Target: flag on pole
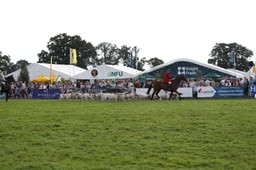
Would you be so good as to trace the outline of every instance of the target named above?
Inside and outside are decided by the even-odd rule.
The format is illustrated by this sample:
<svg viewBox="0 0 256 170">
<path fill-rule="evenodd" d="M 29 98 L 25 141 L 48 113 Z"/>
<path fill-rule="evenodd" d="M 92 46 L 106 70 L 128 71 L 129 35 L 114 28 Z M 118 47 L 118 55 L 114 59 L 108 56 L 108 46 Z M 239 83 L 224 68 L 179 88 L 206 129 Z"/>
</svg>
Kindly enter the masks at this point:
<svg viewBox="0 0 256 170">
<path fill-rule="evenodd" d="M 256 73 L 256 66 L 254 65 L 252 69 L 252 72 Z"/>
<path fill-rule="evenodd" d="M 76 49 L 74 49 L 70 48 L 70 64 L 77 64 L 77 56 Z"/>
</svg>

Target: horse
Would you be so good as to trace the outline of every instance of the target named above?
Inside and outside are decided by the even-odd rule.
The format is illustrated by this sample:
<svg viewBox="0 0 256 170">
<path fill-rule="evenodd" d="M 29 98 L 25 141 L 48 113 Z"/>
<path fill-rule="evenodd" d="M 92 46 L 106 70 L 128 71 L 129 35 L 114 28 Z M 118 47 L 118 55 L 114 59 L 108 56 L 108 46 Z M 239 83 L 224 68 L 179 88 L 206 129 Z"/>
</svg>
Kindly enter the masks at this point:
<svg viewBox="0 0 256 170">
<path fill-rule="evenodd" d="M 169 96 L 169 100 L 170 100 L 173 94 L 173 93 L 177 93 L 179 97 L 179 100 L 181 100 L 181 97 L 182 93 L 179 93 L 177 90 L 179 86 L 181 81 L 183 81 L 187 82 L 187 80 L 184 75 L 178 75 L 173 81 L 172 79 L 172 83 L 170 85 L 167 83 L 160 81 L 158 81 L 151 83 L 148 89 L 147 94 L 150 94 L 151 89 L 153 88 L 154 90 L 152 94 L 151 99 L 151 101 L 156 93 L 156 96 L 160 99 L 159 95 L 158 94 L 161 90 L 162 89 L 168 91 L 170 91 L 171 92 Z"/>
<path fill-rule="evenodd" d="M 12 74 L 11 76 L 5 77 L 5 80 L 2 80 L 1 85 L 1 91 L 6 94 L 5 95 L 6 102 L 8 102 L 8 100 L 11 95 L 11 83 L 14 82 L 15 82 L 15 80 Z"/>
</svg>

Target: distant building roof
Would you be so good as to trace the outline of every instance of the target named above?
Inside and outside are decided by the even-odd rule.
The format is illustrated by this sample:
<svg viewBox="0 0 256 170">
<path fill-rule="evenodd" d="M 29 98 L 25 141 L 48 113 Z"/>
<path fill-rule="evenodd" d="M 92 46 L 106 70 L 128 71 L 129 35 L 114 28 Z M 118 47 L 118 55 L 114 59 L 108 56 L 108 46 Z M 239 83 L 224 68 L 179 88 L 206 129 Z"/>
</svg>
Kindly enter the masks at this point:
<svg viewBox="0 0 256 170">
<path fill-rule="evenodd" d="M 70 80 L 73 79 L 74 75 L 78 74 L 84 71 L 85 71 L 85 69 L 78 67 L 74 65 L 55 64 L 54 64 L 52 64 L 52 73 L 57 76 L 60 76 L 66 80 Z M 27 68 L 29 73 L 29 77 L 31 81 L 32 80 L 38 76 L 38 75 L 43 74 L 47 76 L 50 76 L 50 64 L 44 63 L 33 63 L 27 66 Z M 7 75 L 13 75 L 16 80 L 17 80 L 19 75 L 20 75 L 20 70 L 22 69 L 19 69 Z"/>
<path fill-rule="evenodd" d="M 180 74 L 184 74 L 186 77 L 190 78 L 194 78 L 197 76 L 198 72 L 201 72 L 202 76 L 205 75 L 210 72 L 214 72 L 213 71 L 222 76 L 245 77 L 244 76 L 244 74 L 230 70 L 225 69 L 211 64 L 207 64 L 203 63 L 190 59 L 184 58 L 179 58 L 181 59 L 176 59 L 171 61 L 154 67 L 150 69 L 146 70 L 136 76 L 138 76 L 147 73 L 152 75 L 156 75 L 158 73 L 156 72 L 161 72 L 162 74 L 168 69 L 170 69 L 172 74 L 174 77 Z"/>
</svg>

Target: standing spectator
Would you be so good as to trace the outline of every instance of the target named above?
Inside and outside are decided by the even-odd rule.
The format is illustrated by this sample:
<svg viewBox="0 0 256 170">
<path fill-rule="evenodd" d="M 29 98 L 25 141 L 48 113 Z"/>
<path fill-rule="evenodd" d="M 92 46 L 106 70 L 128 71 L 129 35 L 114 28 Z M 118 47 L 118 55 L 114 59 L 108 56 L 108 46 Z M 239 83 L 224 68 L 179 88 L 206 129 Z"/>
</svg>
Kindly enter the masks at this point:
<svg viewBox="0 0 256 170">
<path fill-rule="evenodd" d="M 109 88 L 110 93 L 116 93 L 116 83 L 113 79 L 110 83 L 110 90 Z"/>
<path fill-rule="evenodd" d="M 216 82 L 212 79 L 210 81 L 210 86 L 214 87 L 215 85 L 216 87 Z"/>
<path fill-rule="evenodd" d="M 76 82 L 76 88 L 80 89 L 81 87 L 81 83 L 78 79 Z"/>
<path fill-rule="evenodd" d="M 249 96 L 249 81 L 245 76 L 244 81 L 244 90 L 245 96 Z"/>
<path fill-rule="evenodd" d="M 25 96 L 28 97 L 26 90 L 26 83 L 25 82 L 21 82 L 21 83 L 20 95 L 23 99 Z"/>
<path fill-rule="evenodd" d="M 254 84 L 254 80 L 253 77 L 250 77 L 249 84 L 252 85 Z"/>
<path fill-rule="evenodd" d="M 122 81 L 118 81 L 117 86 L 116 84 L 117 92 L 123 93 L 121 92 L 124 92 L 125 88 L 125 87 Z"/>
<path fill-rule="evenodd" d="M 142 88 L 146 88 L 147 83 L 145 78 L 144 80 L 143 78 L 143 82 L 142 80 L 140 87 Z"/>
<path fill-rule="evenodd" d="M 135 88 L 140 88 L 141 86 L 139 82 L 139 80 L 136 80 L 134 84 Z"/>
<path fill-rule="evenodd" d="M 210 86 L 210 82 L 211 83 L 209 79 L 207 77 L 206 80 L 204 82 L 204 86 Z"/>
<path fill-rule="evenodd" d="M 189 80 L 189 87 L 193 87 L 192 88 L 196 85 L 195 78 L 194 80 L 193 78 Z"/>
<path fill-rule="evenodd" d="M 128 93 L 132 93 L 134 89 L 134 85 L 132 81 L 133 80 L 129 80 L 127 83 Z"/>
<path fill-rule="evenodd" d="M 244 86 L 244 79 L 242 78 L 240 78 L 239 83 L 240 86 Z"/>
</svg>

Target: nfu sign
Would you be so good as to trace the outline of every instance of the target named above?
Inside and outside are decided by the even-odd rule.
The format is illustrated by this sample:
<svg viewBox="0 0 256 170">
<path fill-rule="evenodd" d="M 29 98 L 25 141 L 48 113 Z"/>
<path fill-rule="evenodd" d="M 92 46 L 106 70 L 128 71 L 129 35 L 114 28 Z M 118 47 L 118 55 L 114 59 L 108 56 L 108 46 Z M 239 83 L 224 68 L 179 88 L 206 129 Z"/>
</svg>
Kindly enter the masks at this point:
<svg viewBox="0 0 256 170">
<path fill-rule="evenodd" d="M 108 75 L 110 77 L 122 77 L 123 76 L 123 72 L 121 71 L 117 71 L 113 72 L 109 72 Z"/>
<path fill-rule="evenodd" d="M 178 75 L 186 75 L 184 76 L 189 75 L 191 76 L 192 75 L 197 75 L 197 71 L 199 70 L 197 66 L 196 68 L 196 66 L 192 67 L 180 66 L 182 67 L 178 67 Z"/>
</svg>

